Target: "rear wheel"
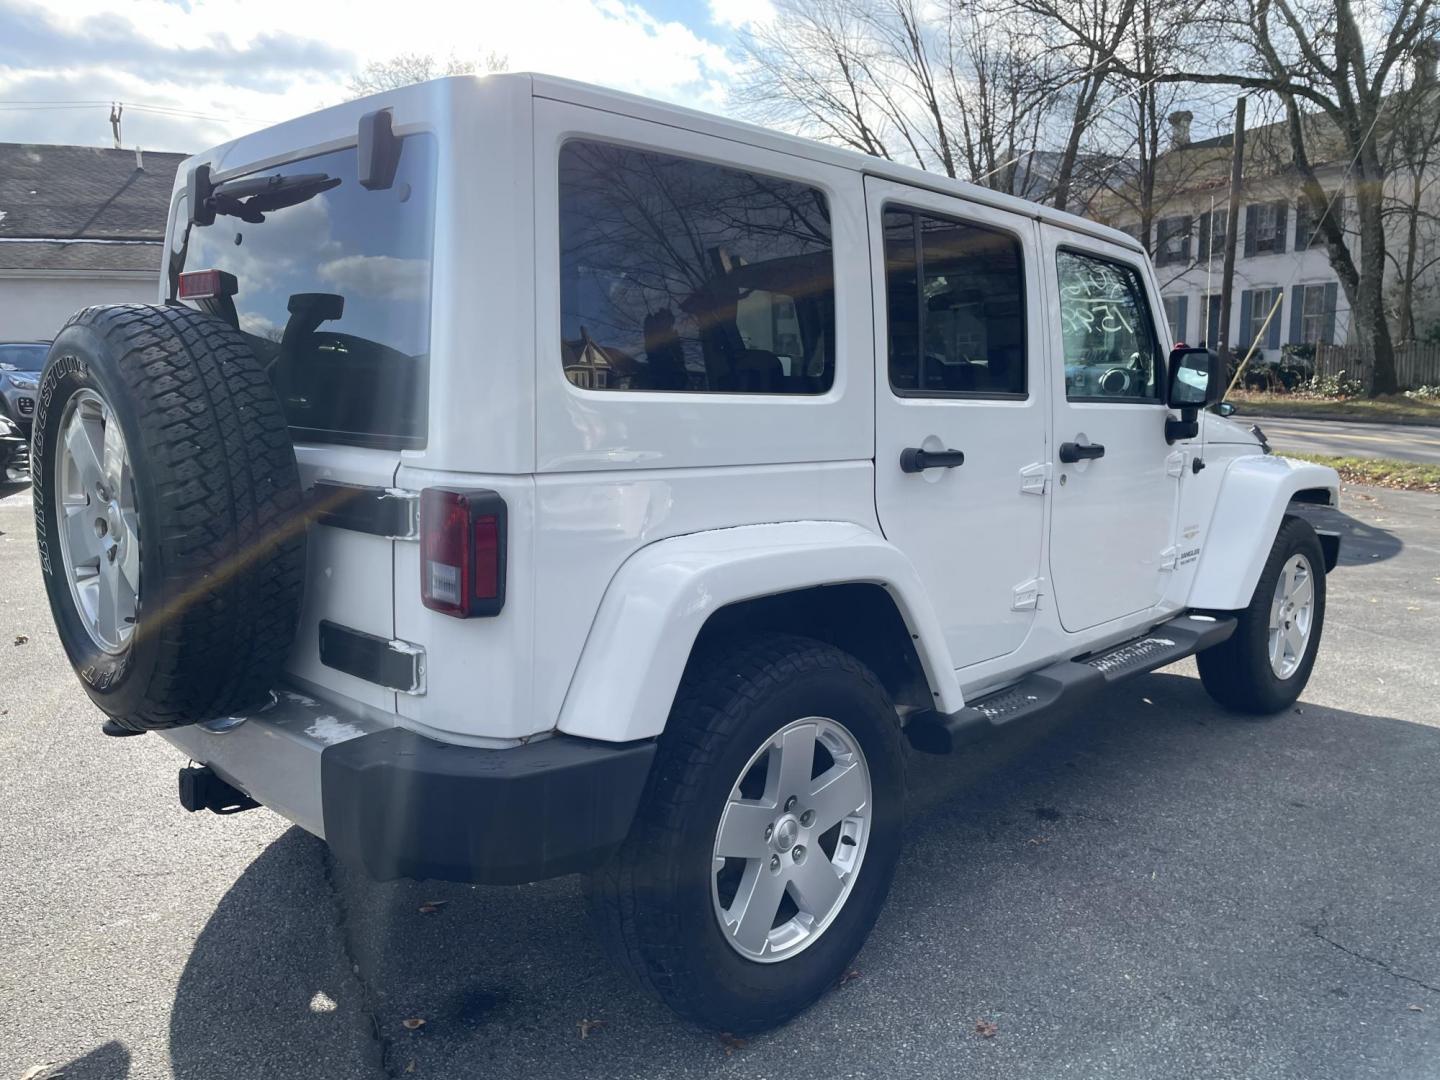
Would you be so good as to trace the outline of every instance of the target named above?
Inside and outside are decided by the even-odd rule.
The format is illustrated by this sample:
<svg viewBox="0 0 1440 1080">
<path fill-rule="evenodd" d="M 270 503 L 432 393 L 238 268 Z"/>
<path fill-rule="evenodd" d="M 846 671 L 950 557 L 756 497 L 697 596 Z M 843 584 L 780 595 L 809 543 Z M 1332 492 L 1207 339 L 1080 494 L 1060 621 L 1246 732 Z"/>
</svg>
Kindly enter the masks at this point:
<svg viewBox="0 0 1440 1080">
<path fill-rule="evenodd" d="M 842 976 L 879 915 L 893 876 L 903 827 L 903 755 L 895 710 L 873 675 L 853 657 L 821 642 L 778 633 L 717 652 L 696 663 L 677 699 L 631 833 L 614 859 L 586 880 L 586 898 L 602 939 L 613 957 L 677 1012 L 698 1024 L 738 1033 L 778 1026 L 815 1001 Z"/>
<path fill-rule="evenodd" d="M 1323 550 L 1311 525 L 1299 517 L 1285 516 L 1248 608 L 1237 613 L 1237 630 L 1228 640 L 1197 655 L 1197 664 L 1206 690 L 1220 703 L 1237 711 L 1260 715 L 1277 713 L 1296 701 L 1308 681 L 1319 646 L 1325 611 L 1325 566 Z"/>
</svg>

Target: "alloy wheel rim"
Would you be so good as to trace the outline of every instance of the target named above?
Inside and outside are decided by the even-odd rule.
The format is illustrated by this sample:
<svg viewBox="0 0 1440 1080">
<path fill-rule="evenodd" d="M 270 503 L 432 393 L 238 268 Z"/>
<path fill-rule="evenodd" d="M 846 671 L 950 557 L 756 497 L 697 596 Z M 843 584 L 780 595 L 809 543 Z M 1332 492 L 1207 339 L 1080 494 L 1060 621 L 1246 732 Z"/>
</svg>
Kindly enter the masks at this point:
<svg viewBox="0 0 1440 1080">
<path fill-rule="evenodd" d="M 1304 659 L 1313 627 L 1314 609 L 1314 583 L 1312 566 L 1304 556 L 1298 554 L 1291 557 L 1283 566 L 1275 587 L 1269 620 L 1268 651 L 1272 671 L 1281 681 L 1290 678 L 1297 671 Z"/>
<path fill-rule="evenodd" d="M 833 719 L 812 716 L 796 720 L 774 733 L 751 757 L 736 779 L 721 815 L 712 852 L 711 894 L 721 931 L 729 945 L 749 960 L 768 963 L 788 959 L 816 942 L 843 909 L 861 869 L 872 824 L 873 796 L 868 766 L 857 739 Z"/>
<path fill-rule="evenodd" d="M 59 445 L 55 460 L 54 490 L 62 567 L 75 607 L 94 645 L 106 654 L 117 655 L 127 650 L 135 631 L 140 595 L 140 539 L 130 458 L 117 418 L 101 396 L 87 387 L 68 400 L 59 426 Z"/>
</svg>

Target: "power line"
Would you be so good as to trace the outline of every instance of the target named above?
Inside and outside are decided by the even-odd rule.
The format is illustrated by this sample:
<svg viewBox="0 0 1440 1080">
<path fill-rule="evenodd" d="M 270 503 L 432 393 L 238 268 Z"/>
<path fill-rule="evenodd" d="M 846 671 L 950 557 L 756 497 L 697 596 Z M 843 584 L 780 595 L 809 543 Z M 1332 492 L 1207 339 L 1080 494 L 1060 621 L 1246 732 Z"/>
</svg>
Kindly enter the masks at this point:
<svg viewBox="0 0 1440 1080">
<path fill-rule="evenodd" d="M 237 114 L 221 115 L 207 113 L 171 106 L 121 102 L 126 109 L 163 116 L 204 120 L 219 122 L 240 122 L 262 124 L 271 124 L 280 122 L 273 118 L 257 118 Z M 116 101 L 0 101 L 0 111 L 51 111 L 96 108 L 110 108 Z"/>
</svg>

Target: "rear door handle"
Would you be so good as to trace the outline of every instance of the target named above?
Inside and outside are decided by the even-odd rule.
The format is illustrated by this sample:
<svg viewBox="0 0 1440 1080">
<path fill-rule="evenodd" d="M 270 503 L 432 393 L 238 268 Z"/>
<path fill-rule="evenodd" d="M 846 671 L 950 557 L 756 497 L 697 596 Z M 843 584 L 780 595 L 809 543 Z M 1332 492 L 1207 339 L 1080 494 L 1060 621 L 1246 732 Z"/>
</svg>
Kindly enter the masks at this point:
<svg viewBox="0 0 1440 1080">
<path fill-rule="evenodd" d="M 1081 444 L 1073 442 L 1061 443 L 1059 450 L 1059 458 L 1062 463 L 1075 463 L 1085 460 L 1093 460 L 1101 458 L 1105 455 L 1105 447 L 1101 444 Z"/>
<path fill-rule="evenodd" d="M 904 448 L 900 456 L 900 467 L 904 473 L 918 473 L 930 468 L 954 468 L 964 464 L 965 456 L 962 451 L 950 449 L 930 452 L 920 448 Z"/>
</svg>

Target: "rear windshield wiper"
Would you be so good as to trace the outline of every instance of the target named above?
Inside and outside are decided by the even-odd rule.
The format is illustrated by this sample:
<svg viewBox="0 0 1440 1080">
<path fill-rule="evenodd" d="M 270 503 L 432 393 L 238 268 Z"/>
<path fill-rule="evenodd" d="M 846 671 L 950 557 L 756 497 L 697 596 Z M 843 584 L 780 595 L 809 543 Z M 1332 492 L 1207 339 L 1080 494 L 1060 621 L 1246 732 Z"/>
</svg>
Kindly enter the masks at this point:
<svg viewBox="0 0 1440 1080">
<path fill-rule="evenodd" d="M 233 216 L 250 223 L 264 223 L 264 214 L 302 203 L 341 184 L 341 179 L 322 173 L 309 174 L 277 174 L 261 177 L 241 178 L 223 182 L 214 186 L 204 202 L 216 215 Z"/>
</svg>

